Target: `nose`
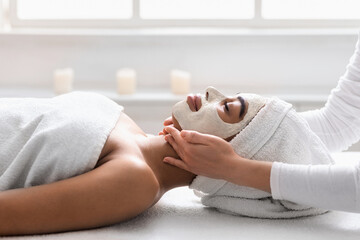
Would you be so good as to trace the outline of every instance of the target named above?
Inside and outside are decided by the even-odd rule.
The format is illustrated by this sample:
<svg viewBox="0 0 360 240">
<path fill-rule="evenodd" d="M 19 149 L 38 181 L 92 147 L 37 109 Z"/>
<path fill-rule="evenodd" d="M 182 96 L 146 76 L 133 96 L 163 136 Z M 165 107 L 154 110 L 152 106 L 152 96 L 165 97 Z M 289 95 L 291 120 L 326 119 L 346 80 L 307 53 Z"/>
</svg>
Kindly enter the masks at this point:
<svg viewBox="0 0 360 240">
<path fill-rule="evenodd" d="M 224 95 L 215 88 L 210 86 L 210 87 L 207 88 L 205 94 L 207 101 L 211 102 L 212 101 L 226 98 L 226 96 Z"/>
</svg>

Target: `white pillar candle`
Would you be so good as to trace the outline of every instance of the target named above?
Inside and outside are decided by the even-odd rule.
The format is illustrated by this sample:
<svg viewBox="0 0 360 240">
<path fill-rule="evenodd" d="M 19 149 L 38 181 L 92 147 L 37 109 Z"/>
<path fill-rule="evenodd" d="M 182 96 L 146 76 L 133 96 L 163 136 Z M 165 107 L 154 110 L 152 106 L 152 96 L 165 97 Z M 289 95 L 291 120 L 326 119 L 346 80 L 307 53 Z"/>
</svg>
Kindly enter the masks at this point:
<svg viewBox="0 0 360 240">
<path fill-rule="evenodd" d="M 187 72 L 179 70 L 172 70 L 170 74 L 171 81 L 171 85 L 172 93 L 177 94 L 188 94 L 190 91 L 190 86 L 191 74 Z"/>
<path fill-rule="evenodd" d="M 69 68 L 65 68 L 67 69 L 59 69 L 55 70 L 54 75 L 54 90 L 56 94 L 62 94 L 67 93 L 72 91 L 73 85 L 74 72 L 73 69 Z"/>
<path fill-rule="evenodd" d="M 117 71 L 116 77 L 117 81 L 117 92 L 120 94 L 131 94 L 135 93 L 136 87 L 136 74 L 135 70 L 127 68 L 125 68 Z"/>
</svg>

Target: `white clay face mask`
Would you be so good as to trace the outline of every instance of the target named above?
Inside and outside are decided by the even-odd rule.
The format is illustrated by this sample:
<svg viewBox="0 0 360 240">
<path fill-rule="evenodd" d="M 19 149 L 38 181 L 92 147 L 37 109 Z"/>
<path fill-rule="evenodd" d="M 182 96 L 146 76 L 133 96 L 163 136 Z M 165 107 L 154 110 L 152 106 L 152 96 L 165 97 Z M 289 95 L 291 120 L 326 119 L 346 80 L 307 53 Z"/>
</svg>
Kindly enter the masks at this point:
<svg viewBox="0 0 360 240">
<path fill-rule="evenodd" d="M 217 107 L 220 102 L 227 98 L 223 94 L 213 87 L 209 87 L 205 90 L 208 94 L 208 99 L 201 95 L 201 107 L 198 111 L 192 112 L 186 100 L 179 102 L 173 106 L 172 112 L 174 116 L 179 123 L 182 129 L 187 130 L 194 130 L 202 133 L 215 135 L 225 139 L 239 133 L 255 116 L 258 112 L 266 103 L 266 98 L 260 96 L 255 94 L 240 94 L 248 103 L 247 113 L 241 121 L 237 123 L 227 123 L 222 120 L 218 114 Z"/>
</svg>

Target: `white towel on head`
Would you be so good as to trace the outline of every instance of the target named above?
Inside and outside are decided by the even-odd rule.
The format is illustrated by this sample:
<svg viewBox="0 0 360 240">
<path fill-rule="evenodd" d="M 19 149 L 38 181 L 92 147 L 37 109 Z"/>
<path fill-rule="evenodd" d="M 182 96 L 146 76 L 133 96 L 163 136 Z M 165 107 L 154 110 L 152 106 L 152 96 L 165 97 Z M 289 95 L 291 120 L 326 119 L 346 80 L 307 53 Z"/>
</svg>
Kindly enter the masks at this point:
<svg viewBox="0 0 360 240">
<path fill-rule="evenodd" d="M 107 138 L 119 118 L 123 108 L 109 99 L 99 94 L 80 92 L 74 92 L 49 99 L 31 98 L 0 98 L 0 105 L 0 191 L 17 188 L 29 187 L 53 182 L 72 177 L 87 172 L 94 168 Z"/>
<path fill-rule="evenodd" d="M 276 161 L 280 162 L 296 164 L 330 164 L 335 163 L 325 146 L 316 134 L 312 132 L 305 120 L 294 111 L 291 105 L 276 98 L 271 98 L 247 126 L 230 142 L 236 153 L 246 158 L 272 162 Z M 266 218 L 292 218 L 320 214 L 326 212 L 326 210 L 313 208 L 307 206 L 303 206 L 287 201 L 274 200 L 270 193 L 255 189 L 236 185 L 223 180 L 213 179 L 201 176 L 197 176 L 190 186 L 201 199 L 202 203 L 207 206 L 214 207 L 223 212 L 253 217 Z"/>
</svg>

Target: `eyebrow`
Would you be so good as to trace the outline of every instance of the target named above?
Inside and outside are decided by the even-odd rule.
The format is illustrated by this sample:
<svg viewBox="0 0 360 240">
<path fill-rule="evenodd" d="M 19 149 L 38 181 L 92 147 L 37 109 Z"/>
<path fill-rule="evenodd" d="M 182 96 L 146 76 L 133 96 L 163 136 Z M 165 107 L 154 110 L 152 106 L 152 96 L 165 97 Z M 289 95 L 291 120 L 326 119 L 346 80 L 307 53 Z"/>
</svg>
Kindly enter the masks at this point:
<svg viewBox="0 0 360 240">
<path fill-rule="evenodd" d="M 240 110 L 239 118 L 243 118 L 241 117 L 244 115 L 245 111 L 245 100 L 240 96 L 237 97 L 241 104 L 241 112 Z"/>
</svg>

